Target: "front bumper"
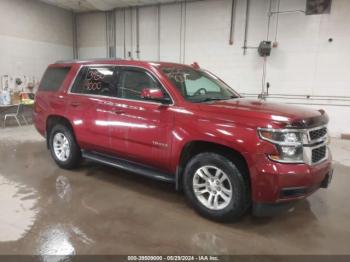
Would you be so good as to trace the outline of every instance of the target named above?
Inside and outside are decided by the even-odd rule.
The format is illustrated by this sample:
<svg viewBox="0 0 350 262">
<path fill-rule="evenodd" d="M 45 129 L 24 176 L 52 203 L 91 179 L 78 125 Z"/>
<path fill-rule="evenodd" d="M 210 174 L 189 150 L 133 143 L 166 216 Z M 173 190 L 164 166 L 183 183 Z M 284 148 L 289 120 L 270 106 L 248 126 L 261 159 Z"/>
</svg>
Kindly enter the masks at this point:
<svg viewBox="0 0 350 262">
<path fill-rule="evenodd" d="M 274 204 L 278 204 L 303 199 L 321 187 L 328 186 L 329 181 L 333 173 L 331 153 L 328 148 L 328 158 L 321 162 L 315 165 L 301 164 L 290 164 L 278 163 L 271 160 L 264 154 L 256 155 L 255 164 L 250 168 L 252 184 L 252 197 L 253 203 Z"/>
<path fill-rule="evenodd" d="M 320 188 L 328 188 L 331 182 L 333 175 L 333 170 L 331 170 L 325 177 L 322 182 L 311 187 L 306 187 L 282 188 L 280 191 L 280 195 L 283 199 L 287 199 L 290 201 L 283 201 L 272 203 L 253 203 L 252 213 L 255 216 L 261 217 L 272 216 L 285 212 L 293 208 L 298 199 L 302 199 L 311 194 Z"/>
</svg>

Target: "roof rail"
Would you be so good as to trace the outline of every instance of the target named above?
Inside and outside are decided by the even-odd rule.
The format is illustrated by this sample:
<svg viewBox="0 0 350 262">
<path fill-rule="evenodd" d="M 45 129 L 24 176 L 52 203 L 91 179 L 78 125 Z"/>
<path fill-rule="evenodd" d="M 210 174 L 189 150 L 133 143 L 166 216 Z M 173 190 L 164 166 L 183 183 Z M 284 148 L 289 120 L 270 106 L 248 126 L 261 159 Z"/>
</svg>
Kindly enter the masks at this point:
<svg viewBox="0 0 350 262">
<path fill-rule="evenodd" d="M 56 64 L 73 63 L 81 63 L 97 61 L 107 61 L 124 60 L 121 58 L 91 58 L 87 59 L 80 59 L 64 60 L 59 60 L 55 62 Z"/>
</svg>

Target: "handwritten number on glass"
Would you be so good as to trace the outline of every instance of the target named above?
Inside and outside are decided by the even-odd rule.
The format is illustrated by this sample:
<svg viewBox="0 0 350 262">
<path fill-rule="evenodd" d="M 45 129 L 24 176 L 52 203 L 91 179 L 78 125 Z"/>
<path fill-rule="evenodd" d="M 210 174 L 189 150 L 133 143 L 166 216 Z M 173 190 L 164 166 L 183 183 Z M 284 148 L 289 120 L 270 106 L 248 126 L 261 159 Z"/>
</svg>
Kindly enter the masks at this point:
<svg viewBox="0 0 350 262">
<path fill-rule="evenodd" d="M 104 77 L 104 75 L 97 70 L 95 69 L 90 69 L 87 75 L 86 80 L 85 88 L 88 90 L 92 90 L 92 91 L 96 90 L 100 90 L 102 87 L 102 81 Z"/>
</svg>

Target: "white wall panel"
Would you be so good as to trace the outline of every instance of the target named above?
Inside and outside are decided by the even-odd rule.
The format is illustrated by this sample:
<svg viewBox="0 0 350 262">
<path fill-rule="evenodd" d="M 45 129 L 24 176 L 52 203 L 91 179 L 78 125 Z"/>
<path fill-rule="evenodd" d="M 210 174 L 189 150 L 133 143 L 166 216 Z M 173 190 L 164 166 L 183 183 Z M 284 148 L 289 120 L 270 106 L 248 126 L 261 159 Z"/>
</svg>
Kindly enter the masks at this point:
<svg viewBox="0 0 350 262">
<path fill-rule="evenodd" d="M 269 40 L 277 40 L 279 46 L 273 49 L 271 56 L 267 58 L 267 74 L 266 79 L 271 85 L 270 94 L 303 95 L 304 99 L 295 100 L 289 99 L 280 100 L 268 98 L 272 101 L 300 104 L 314 108 L 325 108 L 329 113 L 331 120 L 331 133 L 337 136 L 341 133 L 350 133 L 350 124 L 345 118 L 350 112 L 349 102 L 338 101 L 322 98 L 318 100 L 305 99 L 307 95 L 316 96 L 330 96 L 350 97 L 350 52 L 348 47 L 350 40 L 350 0 L 333 0 L 331 14 L 307 16 L 299 12 L 280 14 L 278 18 L 278 26 L 276 32 L 277 15 L 272 15 L 270 23 Z M 206 0 L 186 3 L 186 8 L 181 8 L 181 4 L 162 5 L 160 9 L 160 60 L 164 61 L 179 62 L 184 61 L 188 64 L 196 61 L 203 67 L 212 71 L 241 93 L 248 93 L 257 96 L 262 89 L 263 60 L 257 53 L 256 49 L 248 49 L 245 57 L 243 53 L 245 14 L 246 0 L 237 0 L 236 17 L 234 27 L 234 45 L 229 45 L 231 5 L 232 0 Z M 158 56 L 158 26 L 157 7 L 140 7 L 140 59 L 157 60 Z M 136 29 L 135 10 L 125 9 L 125 40 L 124 36 L 124 10 L 117 10 L 117 56 L 124 57 L 124 51 L 129 52 L 136 58 Z M 249 47 L 257 47 L 260 41 L 267 39 L 268 7 L 269 0 L 251 0 L 251 4 L 247 43 Z M 280 11 L 305 10 L 306 0 L 280 0 Z M 272 10 L 276 11 L 278 0 L 272 0 Z M 328 42 L 328 38 L 333 38 L 333 42 Z"/>
<path fill-rule="evenodd" d="M 137 56 L 136 51 L 136 9 L 133 8 L 129 8 L 125 10 L 125 30 L 126 28 L 125 35 L 125 40 L 126 54 L 126 58 L 129 58 L 136 59 Z"/>
<path fill-rule="evenodd" d="M 89 59 L 100 58 L 104 58 L 107 56 L 106 51 L 106 47 L 104 46 L 99 46 L 95 47 L 79 47 L 78 50 L 78 55 L 79 59 Z"/>
<path fill-rule="evenodd" d="M 99 12 L 92 12 L 94 13 L 79 14 L 77 17 L 77 35 L 78 55 L 79 59 L 94 58 L 107 57 L 106 29 L 106 18 L 105 13 Z"/>
<path fill-rule="evenodd" d="M 277 41 L 279 42 L 278 48 L 274 49 L 272 54 L 268 62 L 268 80 L 274 86 L 270 89 L 272 93 L 277 93 L 313 95 L 329 95 L 350 96 L 349 87 L 350 53 L 348 47 L 350 39 L 350 20 L 344 9 L 350 10 L 350 1 L 334 0 L 330 15 L 322 15 L 306 16 L 301 13 L 297 13 L 283 14 L 279 16 L 279 21 Z M 281 10 L 305 9 L 305 1 L 293 1 L 281 0 Z M 327 42 L 329 38 L 335 39 L 332 43 Z M 274 39 L 274 34 L 270 34 L 270 38 Z M 333 89 L 330 95 L 330 86 Z"/>
<path fill-rule="evenodd" d="M 42 42 L 47 42 L 71 46 L 73 34 L 72 27 L 72 13 L 66 10 L 56 7 L 34 0 L 0 0 L 0 35 L 5 35 Z"/>
<path fill-rule="evenodd" d="M 72 59 L 73 55 L 73 50 L 72 13 L 68 11 L 37 1 L 31 0 L 0 0 L 0 76 L 5 75 L 9 75 L 13 77 L 21 76 L 34 77 L 39 80 L 47 66 L 57 60 L 68 59 Z"/>
<path fill-rule="evenodd" d="M 243 38 L 244 30 L 244 13 L 245 1 L 239 1 L 237 7 L 237 11 L 235 27 L 234 45 L 229 45 L 229 38 L 231 7 L 232 0 L 208 0 L 208 1 L 188 3 L 186 13 L 185 61 L 190 64 L 195 61 L 204 67 L 212 71 L 236 89 L 242 92 L 255 92 L 260 91 L 261 86 L 262 64 L 262 59 L 256 55 L 256 50 L 249 49 L 246 56 L 242 55 Z M 266 6 L 267 1 L 252 1 L 252 15 L 255 19 L 250 22 L 249 32 L 248 45 L 253 46 L 266 35 L 266 29 L 260 24 L 267 24 L 265 12 Z M 265 10 L 262 14 L 256 10 Z M 257 27 L 263 28 L 263 30 L 257 30 Z"/>
<path fill-rule="evenodd" d="M 163 61 L 176 62 L 180 62 L 180 41 L 181 9 L 181 5 L 177 4 L 178 5 L 167 5 L 161 6 L 160 14 L 160 43 L 161 41 L 160 50 L 160 60 Z"/>
<path fill-rule="evenodd" d="M 35 76 L 37 79 L 40 78 L 48 65 L 62 59 L 72 58 L 73 54 L 72 46 L 58 45 L 50 43 L 23 39 L 19 38 L 0 35 L 0 50 L 6 50 L 6 52 L 1 53 L 0 66 L 0 74 L 3 75 L 20 76 L 25 75 L 30 77 Z"/>
<path fill-rule="evenodd" d="M 158 59 L 159 46 L 158 35 L 158 6 L 153 6 L 151 7 L 139 8 L 139 19 L 140 53 L 140 60 L 146 60 L 157 61 Z"/>
<path fill-rule="evenodd" d="M 116 11 L 116 57 L 123 58 L 127 57 L 126 56 L 124 46 L 124 35 L 126 30 L 125 25 L 126 22 L 124 18 L 125 16 L 125 11 L 122 9 Z"/>
</svg>

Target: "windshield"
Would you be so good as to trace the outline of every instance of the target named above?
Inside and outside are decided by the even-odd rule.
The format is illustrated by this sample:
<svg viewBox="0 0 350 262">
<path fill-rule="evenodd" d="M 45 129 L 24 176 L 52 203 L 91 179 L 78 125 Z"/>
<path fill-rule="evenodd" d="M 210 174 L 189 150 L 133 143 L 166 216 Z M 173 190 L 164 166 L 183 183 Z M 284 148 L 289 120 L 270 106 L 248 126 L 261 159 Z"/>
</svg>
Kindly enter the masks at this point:
<svg viewBox="0 0 350 262">
<path fill-rule="evenodd" d="M 188 67 L 165 67 L 161 69 L 167 76 L 170 80 L 176 87 L 187 101 L 196 102 L 204 102 L 216 100 L 226 100 L 239 97 L 234 91 L 219 79 L 213 75 L 209 73 L 202 70 L 198 70 Z"/>
</svg>

